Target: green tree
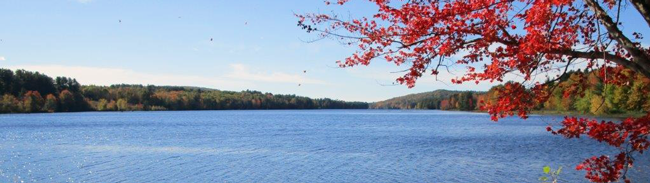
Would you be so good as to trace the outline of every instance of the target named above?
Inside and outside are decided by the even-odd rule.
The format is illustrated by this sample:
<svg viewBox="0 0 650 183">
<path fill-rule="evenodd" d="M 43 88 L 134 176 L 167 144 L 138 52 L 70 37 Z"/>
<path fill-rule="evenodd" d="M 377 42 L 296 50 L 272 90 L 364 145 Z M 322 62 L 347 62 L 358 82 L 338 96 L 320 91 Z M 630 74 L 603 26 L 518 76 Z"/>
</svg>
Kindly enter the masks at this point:
<svg viewBox="0 0 650 183">
<path fill-rule="evenodd" d="M 613 94 L 613 99 L 612 101 L 617 107 L 619 109 L 622 111 L 625 111 L 626 109 L 626 105 L 628 98 L 629 87 L 627 86 L 619 86 L 615 88 Z"/>
<path fill-rule="evenodd" d="M 12 113 L 21 112 L 20 109 L 20 105 L 18 100 L 14 96 L 9 94 L 5 94 L 0 102 L 0 112 L 5 113 Z"/>
<path fill-rule="evenodd" d="M 124 99 L 118 99 L 117 104 L 117 110 L 121 111 L 125 111 L 129 110 L 129 106 L 127 101 Z"/>
<path fill-rule="evenodd" d="M 575 109 L 580 112 L 585 113 L 590 113 L 591 109 L 591 99 L 593 95 L 591 91 L 585 91 L 585 95 L 582 97 L 578 98 L 574 104 Z"/>
<path fill-rule="evenodd" d="M 593 114 L 597 115 L 601 115 L 606 113 L 608 110 L 607 106 L 605 103 L 605 102 L 604 98 L 598 95 L 593 95 L 591 98 L 590 112 Z"/>
<path fill-rule="evenodd" d="M 603 97 L 605 101 L 605 105 L 607 105 L 607 113 L 620 113 L 621 111 L 620 106 L 615 102 L 616 98 L 615 93 L 617 87 L 616 86 L 607 84 L 608 85 L 604 85 L 603 93 L 604 95 Z"/>
<path fill-rule="evenodd" d="M 644 100 L 646 96 L 646 87 L 644 83 L 640 82 L 634 82 L 629 92 L 628 97 L 626 108 L 631 111 L 639 111 L 644 103 Z"/>
<path fill-rule="evenodd" d="M 32 113 L 33 112 L 40 112 L 43 107 L 44 103 L 44 100 L 38 91 L 28 91 L 23 97 L 23 108 L 24 112 Z"/>
<path fill-rule="evenodd" d="M 107 100 L 102 98 L 103 99 L 99 99 L 99 101 L 98 101 L 96 106 L 96 110 L 100 111 L 104 111 L 107 110 L 107 106 L 108 102 Z"/>
<path fill-rule="evenodd" d="M 74 96 L 71 92 L 67 90 L 64 90 L 60 92 L 59 97 L 60 104 L 59 107 L 60 111 L 65 112 L 69 112 L 73 110 L 71 109 L 74 109 L 75 100 Z"/>
<path fill-rule="evenodd" d="M 57 111 L 58 103 L 56 97 L 52 94 L 48 94 L 46 97 L 45 102 L 43 107 L 43 111 L 52 112 L 53 112 Z"/>
</svg>

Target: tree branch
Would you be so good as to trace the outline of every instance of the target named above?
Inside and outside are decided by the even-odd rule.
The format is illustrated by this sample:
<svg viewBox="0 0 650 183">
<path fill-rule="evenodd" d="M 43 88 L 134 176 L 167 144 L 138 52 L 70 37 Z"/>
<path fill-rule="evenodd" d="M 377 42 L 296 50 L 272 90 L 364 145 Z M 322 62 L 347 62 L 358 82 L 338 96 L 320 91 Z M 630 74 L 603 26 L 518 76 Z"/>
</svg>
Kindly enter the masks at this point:
<svg viewBox="0 0 650 183">
<path fill-rule="evenodd" d="M 650 61 L 645 53 L 640 49 L 628 38 L 624 35 L 617 25 L 601 6 L 600 6 L 596 0 L 585 0 L 586 4 L 594 11 L 596 16 L 599 20 L 602 25 L 607 29 L 609 36 L 613 39 L 617 41 L 617 43 L 631 55 L 638 68 L 632 68 L 636 70 L 641 70 L 646 77 L 650 78 Z M 631 65 L 626 63 L 625 65 Z M 642 1 L 648 1 L 644 0 Z"/>
<path fill-rule="evenodd" d="M 641 15 L 645 20 L 648 25 L 650 26 L 650 0 L 630 0 L 630 1 Z"/>
<path fill-rule="evenodd" d="M 607 60 L 612 61 L 627 68 L 631 69 L 645 76 L 646 77 L 650 78 L 650 71 L 645 69 L 636 62 L 633 62 L 622 57 L 605 52 L 593 51 L 587 52 L 583 52 L 572 50 L 566 50 L 562 51 L 556 51 L 552 53 L 560 54 L 568 56 L 575 58 L 594 59 L 603 59 Z"/>
</svg>

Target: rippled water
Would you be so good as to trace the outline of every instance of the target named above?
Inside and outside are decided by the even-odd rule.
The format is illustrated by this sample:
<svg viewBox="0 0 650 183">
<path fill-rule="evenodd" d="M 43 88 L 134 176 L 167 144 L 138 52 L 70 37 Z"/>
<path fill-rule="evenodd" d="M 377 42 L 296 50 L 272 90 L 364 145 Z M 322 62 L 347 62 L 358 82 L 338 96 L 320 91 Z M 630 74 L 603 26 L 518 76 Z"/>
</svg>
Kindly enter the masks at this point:
<svg viewBox="0 0 650 183">
<path fill-rule="evenodd" d="M 583 182 L 584 172 L 575 171 L 573 167 L 584 159 L 602 153 L 614 154 L 613 149 L 588 139 L 567 140 L 544 131 L 546 125 L 559 121 L 559 117 L 535 116 L 525 121 L 512 117 L 494 124 L 486 114 L 434 111 L 342 110 L 288 110 L 284 111 L 196 111 L 174 112 L 108 112 L 0 115 L 0 182 L 271 182 L 536 182 L 545 165 L 566 167 L 560 177 L 569 182 Z M 633 180 L 640 182 L 650 182 L 650 158 L 646 154 L 638 158 L 635 168 L 630 174 Z"/>
</svg>

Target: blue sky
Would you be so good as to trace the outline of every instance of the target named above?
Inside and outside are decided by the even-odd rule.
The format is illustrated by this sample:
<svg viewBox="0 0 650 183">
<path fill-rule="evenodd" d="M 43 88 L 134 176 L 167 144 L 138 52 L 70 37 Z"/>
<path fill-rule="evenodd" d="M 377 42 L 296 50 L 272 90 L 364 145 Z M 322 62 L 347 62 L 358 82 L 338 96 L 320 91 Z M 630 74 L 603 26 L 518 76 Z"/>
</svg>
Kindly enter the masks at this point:
<svg viewBox="0 0 650 183">
<path fill-rule="evenodd" d="M 397 96 L 439 89 L 464 90 L 486 90 L 494 84 L 487 83 L 455 85 L 449 84 L 449 76 L 440 79 L 446 83 L 437 81 L 432 77 L 425 77 L 412 89 L 402 86 L 383 86 L 392 82 L 401 74 L 392 72 L 404 69 L 380 60 L 375 61 L 369 67 L 337 68 L 335 62 L 351 54 L 353 49 L 332 40 L 325 40 L 309 43 L 302 41 L 314 39 L 316 35 L 308 34 L 296 26 L 297 20 L 293 13 L 330 12 L 333 7 L 339 12 L 351 13 L 355 16 L 366 15 L 373 12 L 374 7 L 362 2 L 353 2 L 343 7 L 325 6 L 321 0 L 269 1 L 262 0 L 240 1 L 218 0 L 168 1 L 150 0 L 0 0 L 0 67 L 15 69 L 22 68 L 45 73 L 51 76 L 64 76 L 75 77 L 83 84 L 109 85 L 118 83 L 196 86 L 238 91 L 248 89 L 276 93 L 359 101 L 378 101 Z"/>
</svg>

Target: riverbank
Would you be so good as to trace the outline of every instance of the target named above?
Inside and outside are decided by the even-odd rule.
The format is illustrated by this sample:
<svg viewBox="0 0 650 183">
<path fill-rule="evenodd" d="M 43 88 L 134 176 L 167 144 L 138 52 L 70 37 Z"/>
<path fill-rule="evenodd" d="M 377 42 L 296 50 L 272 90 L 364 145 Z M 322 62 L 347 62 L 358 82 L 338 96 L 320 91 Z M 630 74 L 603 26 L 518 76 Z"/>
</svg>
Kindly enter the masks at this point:
<svg viewBox="0 0 650 183">
<path fill-rule="evenodd" d="M 606 114 L 598 115 L 573 111 L 556 111 L 541 110 L 537 111 L 531 111 L 531 114 L 544 115 L 555 115 L 576 116 L 586 117 L 605 118 L 620 118 L 637 117 L 641 117 L 645 115 L 647 113 L 639 112 L 632 112 L 616 114 Z"/>
<path fill-rule="evenodd" d="M 647 113 L 638 112 L 634 112 L 615 114 L 606 114 L 598 115 L 573 111 L 559 111 L 539 110 L 531 111 L 530 114 L 538 115 L 555 116 L 577 116 L 581 117 L 604 118 L 611 118 L 622 119 L 630 117 L 642 117 Z M 249 110 L 372 110 L 387 110 L 385 109 L 220 109 L 216 110 L 138 110 L 116 111 L 101 111 L 97 110 L 79 111 L 73 111 L 72 113 L 79 112 L 124 112 L 147 111 L 221 111 L 225 110 L 226 111 L 230 110 L 234 111 Z M 439 110 L 441 111 L 456 111 L 463 112 L 482 113 L 486 114 L 488 113 L 485 111 L 476 110 L 470 111 L 454 110 Z M 72 112 L 30 112 L 33 113 L 70 113 Z M 19 112 L 14 113 L 0 113 L 1 114 L 29 114 L 31 113 Z M 424 110 L 422 109 L 405 109 L 408 110 Z M 405 110 L 403 109 L 387 109 L 390 110 Z M 423 109 L 426 110 L 438 110 L 440 109 Z"/>
<path fill-rule="evenodd" d="M 584 113 L 576 111 L 562 111 L 540 110 L 536 110 L 534 111 L 530 111 L 529 115 L 530 114 L 536 115 L 555 116 L 577 116 L 581 117 L 602 118 L 611 118 L 622 119 L 630 117 L 634 117 L 636 118 L 641 117 L 647 114 L 648 113 L 638 112 L 619 113 L 617 114 L 607 114 L 597 115 L 588 113 Z M 473 110 L 473 111 L 451 110 L 440 110 L 443 111 L 460 111 L 465 112 L 482 113 L 487 114 L 487 111 Z"/>
</svg>

